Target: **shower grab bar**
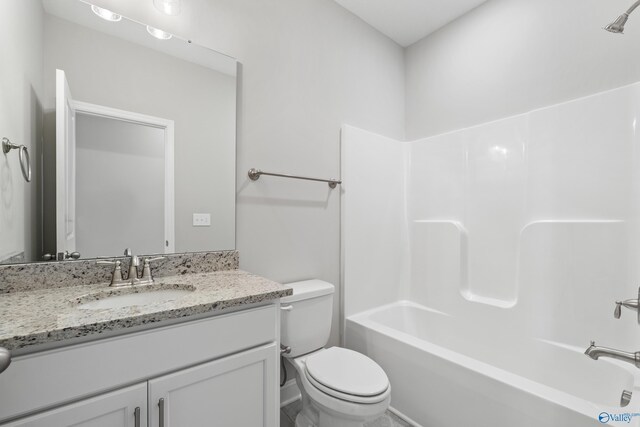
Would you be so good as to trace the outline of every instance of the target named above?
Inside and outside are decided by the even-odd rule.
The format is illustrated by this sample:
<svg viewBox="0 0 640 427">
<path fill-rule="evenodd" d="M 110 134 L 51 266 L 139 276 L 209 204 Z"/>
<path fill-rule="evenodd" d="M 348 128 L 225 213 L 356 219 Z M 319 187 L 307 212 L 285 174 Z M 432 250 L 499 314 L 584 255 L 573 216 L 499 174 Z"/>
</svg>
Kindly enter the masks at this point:
<svg viewBox="0 0 640 427">
<path fill-rule="evenodd" d="M 31 170 L 30 159 L 27 147 L 24 145 L 19 145 L 13 144 L 8 138 L 4 137 L 2 139 L 2 150 L 5 155 L 9 153 L 11 150 L 15 149 L 19 150 L 19 160 L 23 176 L 26 182 L 31 182 Z"/>
<path fill-rule="evenodd" d="M 334 190 L 338 184 L 342 184 L 342 180 L 329 179 L 325 179 L 306 177 L 293 175 L 273 173 L 269 172 L 265 172 L 255 168 L 251 168 L 248 172 L 249 177 L 253 182 L 259 179 L 261 175 L 265 175 L 279 177 L 295 179 L 314 181 L 320 182 L 324 182 L 328 183 L 329 187 Z"/>
</svg>

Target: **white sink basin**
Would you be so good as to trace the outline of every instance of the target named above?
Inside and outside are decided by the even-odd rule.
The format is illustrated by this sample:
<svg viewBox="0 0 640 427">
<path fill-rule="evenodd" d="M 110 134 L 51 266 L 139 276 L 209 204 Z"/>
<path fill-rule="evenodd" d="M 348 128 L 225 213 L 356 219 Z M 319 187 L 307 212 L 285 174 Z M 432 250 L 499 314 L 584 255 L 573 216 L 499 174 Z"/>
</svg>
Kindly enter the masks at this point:
<svg viewBox="0 0 640 427">
<path fill-rule="evenodd" d="M 193 289 L 159 289 L 155 290 L 151 290 L 138 293 L 131 293 L 112 295 L 97 295 L 94 300 L 89 301 L 79 304 L 78 308 L 84 310 L 91 310 L 114 309 L 152 304 L 164 303 L 177 300 L 192 293 Z"/>
</svg>

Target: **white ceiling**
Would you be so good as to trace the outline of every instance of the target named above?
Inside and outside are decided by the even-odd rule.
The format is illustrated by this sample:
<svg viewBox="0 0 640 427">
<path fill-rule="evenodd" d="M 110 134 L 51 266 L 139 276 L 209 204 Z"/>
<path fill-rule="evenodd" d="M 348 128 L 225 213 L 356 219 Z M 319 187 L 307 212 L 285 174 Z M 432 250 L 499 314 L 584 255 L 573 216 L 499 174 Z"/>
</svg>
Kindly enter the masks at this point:
<svg viewBox="0 0 640 427">
<path fill-rule="evenodd" d="M 362 19 L 366 22 L 404 47 L 409 46 L 486 1 L 487 0 L 334 0 L 339 4 Z"/>
</svg>

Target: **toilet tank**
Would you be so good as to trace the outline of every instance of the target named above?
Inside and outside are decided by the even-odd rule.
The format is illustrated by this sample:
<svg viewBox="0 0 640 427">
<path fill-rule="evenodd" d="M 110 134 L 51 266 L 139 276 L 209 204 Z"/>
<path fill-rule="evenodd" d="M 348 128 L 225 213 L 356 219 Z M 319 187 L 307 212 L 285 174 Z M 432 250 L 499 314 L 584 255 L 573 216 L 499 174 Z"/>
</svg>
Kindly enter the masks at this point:
<svg viewBox="0 0 640 427">
<path fill-rule="evenodd" d="M 286 284 L 293 289 L 293 295 L 281 299 L 281 343 L 291 348 L 291 352 L 285 357 L 296 357 L 324 347 L 328 341 L 331 329 L 334 287 L 332 284 L 318 280 L 308 280 Z"/>
</svg>

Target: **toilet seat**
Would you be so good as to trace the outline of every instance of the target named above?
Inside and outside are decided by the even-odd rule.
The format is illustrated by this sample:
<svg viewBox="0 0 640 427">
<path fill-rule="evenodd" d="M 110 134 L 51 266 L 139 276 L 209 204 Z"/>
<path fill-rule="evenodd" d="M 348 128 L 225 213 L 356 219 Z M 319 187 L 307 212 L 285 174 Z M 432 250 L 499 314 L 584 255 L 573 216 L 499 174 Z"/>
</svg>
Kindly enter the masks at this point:
<svg viewBox="0 0 640 427">
<path fill-rule="evenodd" d="M 295 369 L 298 386 L 303 397 L 303 409 L 299 416 L 306 412 L 309 420 L 318 424 L 318 414 L 316 410 L 332 419 L 353 422 L 359 426 L 366 421 L 381 416 L 389 406 L 392 386 L 388 385 L 386 390 L 381 395 L 361 398 L 346 394 L 342 394 L 320 384 L 312 378 L 308 373 L 306 367 L 306 361 L 330 349 L 319 349 L 314 352 L 294 358 L 287 359 Z M 359 400 L 365 403 L 360 403 L 354 400 Z"/>
<path fill-rule="evenodd" d="M 373 404 L 378 403 L 384 400 L 388 397 L 388 393 L 383 393 L 377 396 L 365 397 L 346 394 L 330 388 L 323 385 L 314 380 L 309 373 L 305 371 L 305 377 L 308 381 L 310 385 L 319 391 L 333 398 L 339 399 L 347 402 L 359 404 Z"/>
<path fill-rule="evenodd" d="M 389 387 L 388 377 L 379 365 L 365 355 L 345 348 L 334 347 L 308 356 L 305 361 L 304 376 L 317 389 L 333 397 L 346 401 L 355 403 L 370 404 L 381 402 L 388 397 Z"/>
</svg>

